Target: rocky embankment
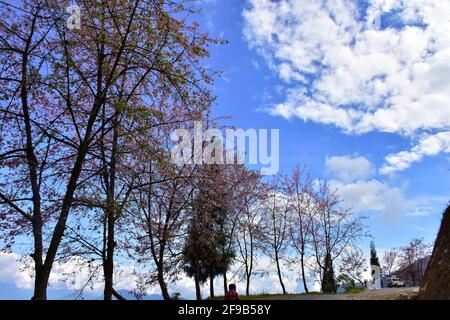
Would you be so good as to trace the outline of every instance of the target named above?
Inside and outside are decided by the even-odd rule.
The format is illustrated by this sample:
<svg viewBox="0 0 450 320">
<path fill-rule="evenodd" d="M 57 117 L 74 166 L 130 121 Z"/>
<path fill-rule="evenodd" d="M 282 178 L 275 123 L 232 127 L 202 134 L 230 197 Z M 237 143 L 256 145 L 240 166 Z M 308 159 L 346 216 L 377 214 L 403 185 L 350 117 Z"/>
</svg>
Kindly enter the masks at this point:
<svg viewBox="0 0 450 320">
<path fill-rule="evenodd" d="M 450 300 L 450 205 L 444 213 L 440 228 L 431 259 L 429 263 L 417 298 L 423 300 L 428 300 L 443 299 Z"/>
</svg>

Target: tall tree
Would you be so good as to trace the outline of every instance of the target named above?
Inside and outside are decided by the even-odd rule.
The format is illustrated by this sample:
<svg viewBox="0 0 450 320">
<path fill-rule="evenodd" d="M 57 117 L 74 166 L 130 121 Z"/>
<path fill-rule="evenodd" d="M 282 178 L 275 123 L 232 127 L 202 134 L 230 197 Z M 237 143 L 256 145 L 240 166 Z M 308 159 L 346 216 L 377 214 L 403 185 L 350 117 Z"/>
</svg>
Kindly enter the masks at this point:
<svg viewBox="0 0 450 320">
<path fill-rule="evenodd" d="M 354 217 L 350 210 L 342 209 L 339 204 L 340 200 L 336 190 L 331 190 L 329 184 L 325 181 L 319 181 L 317 189 L 315 193 L 315 200 L 317 203 L 317 211 L 314 216 L 313 231 L 312 230 L 313 245 L 316 261 L 320 271 L 322 292 L 329 293 L 335 293 L 336 287 L 334 269 L 334 261 L 348 248 L 355 245 L 355 242 L 367 235 L 365 227 L 363 223 L 363 217 Z"/>
<path fill-rule="evenodd" d="M 223 290 L 225 294 L 228 289 L 228 282 L 227 273 L 235 259 L 237 255 L 238 247 L 236 232 L 239 233 L 239 222 L 243 220 L 245 213 L 248 213 L 249 205 L 254 204 L 261 196 L 261 185 L 260 181 L 261 177 L 259 173 L 248 169 L 242 165 L 228 165 L 222 173 L 221 183 L 225 183 L 222 198 L 226 199 L 228 212 L 225 216 L 221 229 L 224 234 L 225 243 L 222 249 L 222 257 L 225 262 L 222 274 L 223 280 Z"/>
<path fill-rule="evenodd" d="M 45 83 L 48 78 L 50 55 L 55 46 L 49 39 L 56 23 L 48 13 L 41 0 L 16 5 L 2 2 L 0 6 L 3 19 L 0 25 L 1 52 L 4 65 L 1 71 L 2 100 L 1 105 L 2 118 L 1 139 L 9 143 L 2 143 L 1 161 L 2 171 L 0 197 L 2 201 L 1 205 L 7 208 L 6 223 L 12 237 L 30 231 L 33 236 L 33 252 L 31 256 L 34 262 L 35 277 L 34 299 L 45 299 L 48 279 L 67 216 L 68 210 L 79 173 L 81 158 L 72 168 L 72 172 L 66 175 L 59 166 L 63 163 L 70 166 L 64 145 L 67 139 L 63 143 L 50 134 L 64 117 L 65 110 L 56 101 L 50 101 L 52 88 Z M 58 185 L 57 179 L 71 176 L 67 185 L 66 195 L 50 190 L 50 184 Z M 49 223 L 57 219 L 50 245 L 44 244 L 44 234 Z"/>
<path fill-rule="evenodd" d="M 264 197 L 263 193 L 264 189 L 258 180 L 255 184 L 251 183 L 252 188 L 253 191 L 244 196 L 244 205 L 242 209 L 243 214 L 238 223 L 236 238 L 238 255 L 236 260 L 243 266 L 246 285 L 246 295 L 250 295 L 250 288 L 251 280 L 255 267 L 257 252 L 261 250 L 262 243 L 261 242 L 262 232 L 261 227 L 262 223 L 263 209 L 261 205 L 261 202 Z"/>
<path fill-rule="evenodd" d="M 7 89 L 1 104 L 3 128 L 9 128 L 13 135 L 2 134 L 2 138 L 12 141 L 0 154 L 7 162 L 1 165 L 8 167 L 5 174 L 17 177 L 11 183 L 0 187 L 1 205 L 8 208 L 9 228 L 22 230 L 16 222 L 32 229 L 34 243 L 35 285 L 34 299 L 45 299 L 50 274 L 65 234 L 77 191 L 94 174 L 85 170 L 85 162 L 98 160 L 102 142 L 110 137 L 108 161 L 103 161 L 102 174 L 108 176 L 106 216 L 107 234 L 105 267 L 105 299 L 111 299 L 114 249 L 116 243 L 114 233 L 116 216 L 114 194 L 118 192 L 115 182 L 118 143 L 114 142 L 122 133 L 121 119 L 139 109 L 140 121 L 152 125 L 150 117 L 160 111 L 153 109 L 154 103 L 176 104 L 197 114 L 208 109 L 212 99 L 205 86 L 211 82 L 210 72 L 200 66 L 200 60 L 209 54 L 205 48 L 212 42 L 206 35 L 197 32 L 198 26 L 179 18 L 189 11 L 182 4 L 172 1 L 133 0 L 127 1 L 82 1 L 80 5 L 82 14 L 81 29 L 68 31 L 66 24 L 68 16 L 65 10 L 70 1 L 45 1 L 25 1 L 18 6 L 1 2 L 0 7 L 6 18 L 0 25 L 2 54 L 7 60 L 0 79 Z M 26 211 L 30 204 L 33 208 L 31 214 Z M 44 233 L 50 242 L 44 244 Z M 126 111 L 131 102 L 134 107 Z"/>
<path fill-rule="evenodd" d="M 424 259 L 429 255 L 430 251 L 430 246 L 424 242 L 424 238 L 414 238 L 406 245 L 401 247 L 400 262 L 400 269 L 404 277 L 411 281 L 412 285 L 420 285 L 424 274 L 426 265 Z"/>
<path fill-rule="evenodd" d="M 298 165 L 294 169 L 290 177 L 286 177 L 285 182 L 285 186 L 286 192 L 289 198 L 290 211 L 291 213 L 290 218 L 291 222 L 290 227 L 290 235 L 292 246 L 299 255 L 300 257 L 300 266 L 302 279 L 305 292 L 309 292 L 307 284 L 306 273 L 306 263 L 307 257 L 311 248 L 312 240 L 312 228 L 314 216 L 316 208 L 316 203 L 314 199 L 313 188 L 312 182 L 309 176 L 302 171 Z"/>
<path fill-rule="evenodd" d="M 375 242 L 372 240 L 370 243 L 370 265 L 379 266 L 380 266 L 379 258 L 378 258 L 375 245 Z"/>
<path fill-rule="evenodd" d="M 201 298 L 200 285 L 208 280 L 210 283 L 210 297 L 214 296 L 214 277 L 222 273 L 229 261 L 223 254 L 223 249 L 226 242 L 226 235 L 223 228 L 228 210 L 229 199 L 225 197 L 224 187 L 228 184 L 221 179 L 224 166 L 205 165 L 199 168 L 198 176 L 196 180 L 196 192 L 193 197 L 191 217 L 190 218 L 187 239 L 185 243 L 184 256 L 184 268 L 187 274 L 195 279 L 196 291 L 196 296 L 199 301 Z"/>
<path fill-rule="evenodd" d="M 363 280 L 363 275 L 367 268 L 367 261 L 363 254 L 362 250 L 355 248 L 349 248 L 340 260 L 339 271 L 341 275 L 345 275 L 351 279 L 355 282 L 357 282 L 362 286 L 366 285 Z"/>
<path fill-rule="evenodd" d="M 398 250 L 394 249 L 392 249 L 385 251 L 385 252 L 382 259 L 382 265 L 385 273 L 389 276 L 391 275 L 393 271 L 395 271 L 398 266 L 399 254 Z"/>
<path fill-rule="evenodd" d="M 129 218 L 129 223 L 132 227 L 129 237 L 130 242 L 137 244 L 131 247 L 139 264 L 146 264 L 142 267 L 143 271 L 150 264 L 155 267 L 148 272 L 140 272 L 140 287 L 142 296 L 147 288 L 156 282 L 159 286 L 164 299 L 169 301 L 170 297 L 168 286 L 168 281 L 176 280 L 181 263 L 183 244 L 183 238 L 187 230 L 184 223 L 187 219 L 192 195 L 195 189 L 190 182 L 193 168 L 185 167 L 179 168 L 162 166 L 156 166 L 146 175 L 141 175 L 138 181 L 141 186 L 133 192 L 135 204 L 130 207 Z"/>
<path fill-rule="evenodd" d="M 265 244 L 264 251 L 268 254 L 275 265 L 278 278 L 283 294 L 286 294 L 286 290 L 282 274 L 282 264 L 285 259 L 285 254 L 289 244 L 289 223 L 288 219 L 289 211 L 289 206 L 288 197 L 282 193 L 279 177 L 274 180 L 270 186 L 267 197 L 263 200 L 264 212 L 262 226 L 262 240 Z"/>
</svg>

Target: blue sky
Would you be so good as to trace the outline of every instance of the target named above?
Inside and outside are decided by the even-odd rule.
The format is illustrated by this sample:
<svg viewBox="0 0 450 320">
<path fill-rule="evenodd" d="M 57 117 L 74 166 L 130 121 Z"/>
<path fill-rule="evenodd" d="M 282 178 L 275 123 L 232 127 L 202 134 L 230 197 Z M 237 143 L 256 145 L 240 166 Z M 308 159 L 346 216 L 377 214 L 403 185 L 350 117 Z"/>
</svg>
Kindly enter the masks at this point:
<svg viewBox="0 0 450 320">
<path fill-rule="evenodd" d="M 215 82 L 215 93 L 218 98 L 214 115 L 231 115 L 232 119 L 226 122 L 241 128 L 280 128 L 280 169 L 287 173 L 298 163 L 308 167 L 314 177 L 331 179 L 343 192 L 344 202 L 355 208 L 359 212 L 369 216 L 368 224 L 379 248 L 386 248 L 402 245 L 413 237 L 424 237 L 428 242 L 433 240 L 439 224 L 441 212 L 450 198 L 450 167 L 449 142 L 442 143 L 441 150 L 411 163 L 407 168 L 400 171 L 398 162 L 389 162 L 386 157 L 403 152 L 412 152 L 422 139 L 438 133 L 448 133 L 450 122 L 450 107 L 447 99 L 444 105 L 432 105 L 426 112 L 440 112 L 443 116 L 441 123 L 436 123 L 434 119 L 415 125 L 406 120 L 390 126 L 385 124 L 382 119 L 366 128 L 358 129 L 363 120 L 357 119 L 350 125 L 342 125 L 337 121 L 333 123 L 324 115 L 317 117 L 311 115 L 284 117 L 273 111 L 278 104 L 289 104 L 290 108 L 296 108 L 300 101 L 289 102 L 289 91 L 310 91 L 321 92 L 313 84 L 296 81 L 293 76 L 287 81 L 280 73 L 280 66 L 286 63 L 296 68 L 295 59 L 304 57 L 294 52 L 283 56 L 283 51 L 291 50 L 289 41 L 265 41 L 266 33 L 258 34 L 264 29 L 269 30 L 272 38 L 289 29 L 307 29 L 308 25 L 296 22 L 295 13 L 306 16 L 316 14 L 319 18 L 318 9 L 322 10 L 321 14 L 331 14 L 342 11 L 356 12 L 346 8 L 329 9 L 327 1 L 323 1 L 323 6 L 305 13 L 307 5 L 292 6 L 293 1 L 278 1 L 274 4 L 264 0 L 246 1 L 235 0 L 225 1 L 209 1 L 205 2 L 200 25 L 214 37 L 228 40 L 230 44 L 213 48 L 208 64 L 223 71 L 223 77 Z M 419 26 L 417 31 L 429 32 L 431 39 L 437 38 L 433 30 L 427 30 L 417 19 L 403 20 L 406 7 L 389 7 L 389 1 L 342 1 L 358 9 L 361 16 L 342 19 L 341 24 L 364 23 L 368 18 L 369 7 L 378 8 L 381 16 L 380 30 L 372 30 L 383 38 L 393 37 L 397 41 L 406 27 Z M 403 51 L 376 49 L 366 54 L 384 53 L 387 65 L 390 53 L 394 60 L 402 60 L 418 50 L 416 42 L 406 43 Z M 367 164 L 364 159 L 371 163 L 368 172 L 339 181 L 342 171 L 357 171 L 360 163 Z M 372 106 L 355 107 L 368 115 L 373 107 L 385 108 L 393 103 L 393 99 L 381 99 Z M 337 67 L 323 64 L 307 78 L 318 78 L 323 71 Z M 344 107 L 352 105 L 354 100 L 344 97 L 339 98 Z M 291 5 L 289 13 L 280 13 L 282 5 Z M 425 9 L 425 2 L 415 1 L 417 8 Z M 354 88 L 350 87 L 347 94 L 352 95 L 360 93 Z M 444 42 L 442 51 L 448 50 L 447 39 L 437 39 Z M 354 31 L 353 38 L 359 38 L 364 31 Z M 398 113 L 407 108 L 398 101 Z M 274 19 L 280 20 L 271 27 L 265 27 Z M 322 44 L 318 39 L 314 44 L 327 45 L 325 37 Z M 397 117 L 393 111 L 387 119 Z M 338 76 L 331 75 L 331 80 L 339 80 Z M 389 168 L 385 173 L 380 172 L 382 167 Z M 387 70 L 385 77 L 393 77 Z M 336 44 L 333 50 L 344 46 Z M 403 99 L 401 91 L 397 100 Z M 331 98 L 320 101 L 333 102 Z M 413 83 L 405 91 L 417 85 Z M 339 91 L 336 96 L 347 93 Z M 450 80 L 448 75 L 441 80 Z M 349 72 L 353 71 L 351 67 L 346 67 Z M 311 43 L 304 44 L 311 49 Z M 368 202 L 367 197 L 375 198 Z M 285 26 L 279 27 L 283 20 Z M 331 33 L 329 41 L 333 42 Z M 302 50 L 300 43 L 297 49 Z"/>
<path fill-rule="evenodd" d="M 332 185 L 339 189 L 345 205 L 352 207 L 356 213 L 369 216 L 367 223 L 381 254 L 384 249 L 401 246 L 414 237 L 423 237 L 429 242 L 434 240 L 443 210 L 450 199 L 450 62 L 450 3 L 439 0 L 416 0 L 400 1 L 378 0 L 355 1 L 247 0 L 206 0 L 201 5 L 203 11 L 198 20 L 203 30 L 216 38 L 228 40 L 229 44 L 212 47 L 208 66 L 223 71 L 223 76 L 217 79 L 214 88 L 217 101 L 212 113 L 216 116 L 233 116 L 224 123 L 245 129 L 280 129 L 280 170 L 287 173 L 297 164 L 308 167 L 313 177 L 330 179 Z M 20 276 L 4 273 L 0 278 L 0 283 L 7 283 Z M 188 291 L 192 283 L 187 280 L 176 289 Z M 361 245 L 368 250 L 368 240 Z"/>
</svg>

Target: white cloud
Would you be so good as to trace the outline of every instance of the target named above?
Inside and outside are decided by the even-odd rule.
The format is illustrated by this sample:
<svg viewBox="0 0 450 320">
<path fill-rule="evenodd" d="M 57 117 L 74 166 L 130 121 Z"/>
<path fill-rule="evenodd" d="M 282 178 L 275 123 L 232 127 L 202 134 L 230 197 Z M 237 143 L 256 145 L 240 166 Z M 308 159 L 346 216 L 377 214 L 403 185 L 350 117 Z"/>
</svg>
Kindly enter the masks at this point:
<svg viewBox="0 0 450 320">
<path fill-rule="evenodd" d="M 278 293 L 282 293 L 281 285 L 280 284 L 275 263 L 267 255 L 256 257 L 254 263 L 254 274 L 251 279 L 250 294 Z M 303 286 L 302 281 L 300 278 L 300 264 L 292 264 L 287 263 L 282 259 L 280 263 L 282 271 L 283 281 L 285 288 L 288 293 L 298 293 L 303 292 Z M 238 292 L 241 294 L 245 294 L 245 280 L 234 275 L 233 272 L 229 272 L 228 275 L 229 283 L 236 283 Z M 307 276 L 307 284 L 310 291 L 320 291 L 320 285 L 315 280 L 313 274 Z M 311 266 L 315 264 L 315 258 L 306 256 L 306 263 Z M 240 266 L 234 265 L 231 270 L 235 270 Z M 263 272 L 264 276 L 261 276 L 261 272 Z"/>
<path fill-rule="evenodd" d="M 23 289 L 32 289 L 34 285 L 33 271 L 25 266 L 32 266 L 31 258 L 14 253 L 0 252 L 0 283 L 7 283 Z M 86 282 L 90 274 L 85 266 L 86 261 L 79 257 L 73 257 L 67 262 L 55 264 L 51 274 L 50 285 L 55 288 L 66 288 L 75 291 L 80 289 Z M 275 266 L 272 260 L 266 256 L 255 257 L 254 266 L 254 274 L 251 281 L 251 294 L 268 293 L 281 293 L 281 288 Z M 136 278 L 133 272 L 134 266 L 124 266 L 117 263 L 115 267 L 115 289 L 133 290 L 136 286 Z M 194 280 L 183 273 L 180 273 L 178 281 L 169 284 L 169 290 L 171 294 L 179 292 L 182 298 L 195 299 L 195 287 Z M 299 270 L 293 270 L 292 266 L 282 261 L 283 278 L 286 289 L 289 293 L 299 292 Z M 235 273 L 239 266 L 235 264 L 227 274 L 229 283 L 236 283 L 240 295 L 245 293 L 245 280 L 238 277 Z M 101 268 L 94 279 L 92 287 L 87 287 L 85 291 L 101 297 L 103 289 L 102 274 Z M 215 280 L 215 290 L 217 295 L 223 295 L 223 280 L 218 276 Z M 160 288 L 156 285 L 147 289 L 147 294 L 160 294 Z M 203 297 L 209 296 L 209 283 L 201 286 Z M 319 290 L 318 285 L 311 276 L 309 282 L 310 289 Z M 262 278 L 258 273 L 261 269 L 266 275 Z M 316 261 L 311 258 L 312 262 Z"/>
<path fill-rule="evenodd" d="M 14 283 L 18 289 L 19 288 L 28 289 L 33 287 L 33 279 L 28 272 L 25 272 L 23 268 L 24 266 L 22 259 L 24 258 L 16 254 L 12 253 L 0 252 L 0 282 L 7 283 Z"/>
<path fill-rule="evenodd" d="M 433 215 L 438 213 L 439 212 L 435 207 L 431 206 L 419 206 L 407 213 L 407 216 L 414 217 L 425 217 Z"/>
<path fill-rule="evenodd" d="M 423 137 L 416 146 L 415 146 L 409 151 L 404 151 L 394 154 L 387 155 L 385 165 L 380 169 L 380 173 L 384 174 L 388 174 L 408 168 L 415 162 L 422 160 L 426 156 L 433 156 L 443 152 L 450 153 L 450 131 L 442 132 L 436 134 Z"/>
<path fill-rule="evenodd" d="M 343 205 L 357 212 L 375 212 L 381 214 L 383 218 L 395 219 L 401 217 L 407 212 L 409 200 L 406 198 L 402 189 L 396 186 L 392 186 L 385 182 L 374 178 L 375 169 L 373 165 L 367 158 L 360 156 L 356 157 L 346 156 L 335 156 L 326 158 L 325 163 L 326 171 L 334 179 L 329 182 L 332 189 L 337 189 L 340 196 L 343 200 Z"/>
<path fill-rule="evenodd" d="M 387 221 L 396 221 L 403 217 L 412 218 L 414 219 L 433 215 L 442 211 L 441 207 L 448 202 L 448 198 L 425 195 L 420 195 L 412 197 L 408 197 L 406 193 L 408 185 L 407 181 L 399 185 L 394 185 L 382 179 L 377 179 L 374 174 L 376 172 L 375 167 L 369 160 L 361 156 L 356 157 L 344 156 L 333 156 L 325 159 L 325 165 L 327 173 L 333 178 L 329 181 L 331 189 L 337 190 L 344 207 L 351 208 L 354 212 L 363 213 L 372 212 L 380 214 L 380 217 Z"/>
<path fill-rule="evenodd" d="M 245 21 L 244 35 L 250 46 L 262 55 L 269 65 L 290 88 L 284 101 L 271 107 L 270 114 L 290 118 L 295 117 L 328 125 L 334 125 L 346 132 L 359 134 L 374 131 L 390 132 L 410 136 L 423 135 L 430 130 L 439 131 L 448 131 L 450 124 L 450 25 L 450 1 L 434 0 L 403 0 L 399 1 L 369 0 L 366 12 L 361 13 L 356 1 L 344 0 L 319 0 L 315 1 L 287 0 L 274 1 L 264 0 L 250 0 L 250 6 L 242 12 Z M 381 20 L 381 28 L 375 30 L 370 22 L 378 16 Z M 392 166 L 392 171 L 405 169 L 401 166 Z"/>
<path fill-rule="evenodd" d="M 259 63 L 255 60 L 251 60 L 251 63 L 253 67 L 257 70 L 261 69 L 260 68 Z"/>
<path fill-rule="evenodd" d="M 374 172 L 374 169 L 370 161 L 364 157 L 360 156 L 356 157 L 346 156 L 333 156 L 331 157 L 327 157 L 325 164 L 327 171 L 334 177 L 343 182 L 348 183 L 352 182 L 356 180 L 363 180 L 368 178 L 372 176 Z"/>
<path fill-rule="evenodd" d="M 5 283 L 12 284 L 21 289 L 32 289 L 34 286 L 33 270 L 26 268 L 26 264 L 32 266 L 31 259 L 14 253 L 0 252 L 0 283 Z M 55 263 L 50 278 L 50 286 L 56 288 L 66 288 L 75 291 L 83 287 L 90 275 L 89 271 L 86 267 L 85 261 L 79 257 L 73 257 L 69 261 L 62 263 Z M 256 274 L 252 277 L 251 286 L 251 293 L 255 294 L 260 293 L 280 293 L 281 289 L 275 266 L 268 257 L 260 257 L 255 261 L 254 270 L 263 270 L 268 274 L 262 278 Z M 124 266 L 117 263 L 115 274 L 115 289 L 118 290 L 122 289 L 132 291 L 136 286 L 136 278 L 133 272 L 133 266 Z M 169 284 L 169 290 L 171 294 L 177 292 L 181 293 L 181 297 L 186 299 L 195 299 L 195 289 L 194 280 L 181 273 L 179 279 L 175 282 Z M 284 281 L 287 292 L 296 292 L 298 280 L 299 270 L 292 271 L 290 266 L 283 262 L 282 264 Z M 101 296 L 103 290 L 102 273 L 100 268 L 93 280 L 92 286 L 88 286 L 85 291 L 96 295 Z M 238 291 L 242 294 L 245 293 L 245 281 L 234 275 L 233 272 L 228 272 L 229 283 L 233 282 L 237 284 Z M 221 277 L 217 277 L 215 281 L 215 289 L 217 295 L 223 294 L 223 283 Z M 147 294 L 160 294 L 160 288 L 156 285 L 148 288 Z M 209 284 L 205 283 L 202 287 L 203 298 L 209 296 Z M 239 266 L 233 266 L 233 271 Z M 316 286 L 312 282 L 311 287 Z"/>
<path fill-rule="evenodd" d="M 50 277 L 49 284 L 52 287 L 64 287 L 76 291 L 83 287 L 90 277 L 92 270 L 99 266 L 96 262 L 91 263 L 92 269 L 89 269 L 87 261 L 80 257 L 75 256 L 64 262 L 56 262 L 53 267 Z M 18 288 L 29 289 L 34 287 L 33 266 L 31 258 L 14 253 L 0 252 L 0 282 L 13 284 Z M 125 289 L 130 290 L 135 287 L 135 279 L 132 266 L 125 266 L 117 265 L 115 272 L 115 289 Z M 103 290 L 103 286 L 101 268 L 99 268 L 97 273 L 92 279 L 92 286 L 88 286 L 86 291 L 90 291 L 99 292 Z"/>
<path fill-rule="evenodd" d="M 390 220 L 399 218 L 405 214 L 408 208 L 408 200 L 401 189 L 376 179 L 372 179 L 365 181 L 361 180 L 350 183 L 346 183 L 336 180 L 331 180 L 330 183 L 331 187 L 338 190 L 340 196 L 342 197 L 344 206 L 351 208 L 356 212 L 375 212 L 381 214 L 383 218 L 390 219 Z"/>
</svg>

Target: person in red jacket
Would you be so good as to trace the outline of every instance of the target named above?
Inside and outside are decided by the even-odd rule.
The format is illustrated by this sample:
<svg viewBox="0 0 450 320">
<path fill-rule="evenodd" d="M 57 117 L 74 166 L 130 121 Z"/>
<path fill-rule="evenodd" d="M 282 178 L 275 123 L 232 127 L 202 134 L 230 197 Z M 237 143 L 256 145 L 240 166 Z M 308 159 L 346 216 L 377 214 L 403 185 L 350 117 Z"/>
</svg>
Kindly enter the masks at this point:
<svg viewBox="0 0 450 320">
<path fill-rule="evenodd" d="M 236 286 L 235 284 L 231 284 L 229 285 L 229 289 L 226 293 L 225 296 L 225 300 L 240 300 L 239 295 L 236 290 Z"/>
</svg>

